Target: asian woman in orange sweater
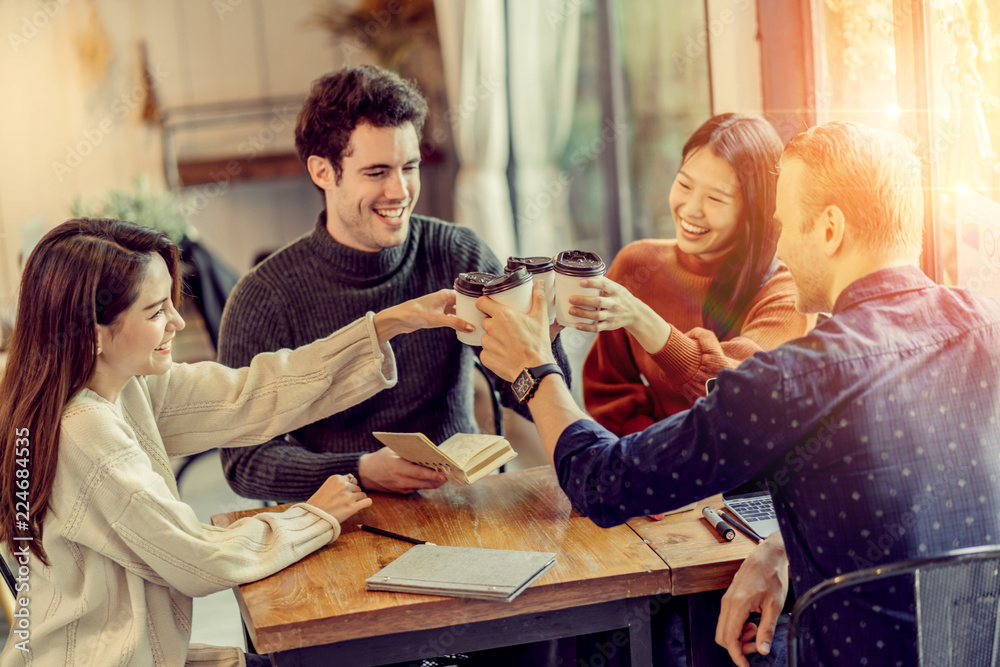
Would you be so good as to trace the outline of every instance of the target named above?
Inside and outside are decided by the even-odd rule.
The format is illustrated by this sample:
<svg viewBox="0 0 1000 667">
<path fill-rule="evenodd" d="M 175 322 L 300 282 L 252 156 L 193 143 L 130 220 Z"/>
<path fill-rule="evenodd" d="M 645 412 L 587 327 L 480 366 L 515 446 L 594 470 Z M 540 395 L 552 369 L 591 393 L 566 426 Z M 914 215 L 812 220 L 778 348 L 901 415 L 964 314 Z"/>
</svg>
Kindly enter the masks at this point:
<svg viewBox="0 0 1000 667">
<path fill-rule="evenodd" d="M 694 132 L 683 148 L 682 163 L 670 191 L 670 205 L 676 229 L 676 240 L 649 239 L 632 243 L 618 254 L 605 277 L 586 279 L 580 285 L 601 289 L 601 297 L 571 296 L 571 304 L 600 309 L 596 312 L 573 308 L 571 314 L 596 319 L 593 324 L 576 325 L 579 330 L 599 332 L 583 368 L 583 390 L 586 409 L 600 423 L 619 436 L 637 432 L 670 415 L 688 408 L 705 392 L 705 382 L 723 368 L 734 367 L 758 350 L 770 349 L 806 333 L 815 321 L 795 310 L 796 287 L 790 274 L 774 255 L 779 231 L 773 219 L 778 158 L 783 147 L 775 130 L 761 117 L 723 113 L 710 119 Z"/>
</svg>

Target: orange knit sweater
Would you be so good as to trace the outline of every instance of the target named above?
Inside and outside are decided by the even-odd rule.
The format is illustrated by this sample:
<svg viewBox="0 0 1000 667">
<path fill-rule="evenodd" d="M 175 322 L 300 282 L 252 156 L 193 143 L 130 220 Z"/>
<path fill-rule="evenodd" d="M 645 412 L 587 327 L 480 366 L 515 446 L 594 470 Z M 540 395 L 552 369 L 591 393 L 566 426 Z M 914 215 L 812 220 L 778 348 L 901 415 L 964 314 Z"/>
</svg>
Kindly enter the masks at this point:
<svg viewBox="0 0 1000 667">
<path fill-rule="evenodd" d="M 734 368 L 758 350 L 774 348 L 789 340 L 804 335 L 816 320 L 795 310 L 796 289 L 791 275 L 784 266 L 764 284 L 749 306 L 741 329 L 720 342 L 712 331 L 703 327 L 702 309 L 712 278 L 725 259 L 707 262 L 681 252 L 675 240 L 644 240 L 630 244 L 617 255 L 607 275 L 655 310 L 672 328 L 664 348 L 651 355 L 624 329 L 600 333 L 586 359 L 583 370 L 583 393 L 586 408 L 595 420 L 619 436 L 640 431 L 670 415 L 689 408 L 697 398 L 705 394 L 704 383 L 722 368 Z"/>
</svg>

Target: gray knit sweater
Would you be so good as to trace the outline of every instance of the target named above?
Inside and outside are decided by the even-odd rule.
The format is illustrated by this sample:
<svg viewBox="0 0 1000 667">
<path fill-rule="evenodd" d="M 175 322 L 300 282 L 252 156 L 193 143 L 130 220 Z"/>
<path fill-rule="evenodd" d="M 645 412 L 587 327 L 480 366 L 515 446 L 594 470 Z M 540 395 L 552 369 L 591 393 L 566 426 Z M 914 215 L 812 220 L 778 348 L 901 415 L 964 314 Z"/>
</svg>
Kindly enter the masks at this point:
<svg viewBox="0 0 1000 667">
<path fill-rule="evenodd" d="M 330 334 L 369 311 L 374 312 L 443 288 L 450 288 L 460 271 L 502 272 L 498 259 L 471 229 L 427 217 L 411 216 L 409 233 L 404 244 L 375 253 L 353 250 L 333 240 L 325 229 L 326 215 L 322 212 L 313 231 L 278 251 L 242 278 L 228 299 L 221 327 L 219 361 L 232 367 L 246 366 L 256 353 L 296 347 Z M 476 350 L 458 342 L 454 330 L 444 328 L 418 331 L 393 339 L 399 384 L 354 407 L 259 446 L 221 451 L 225 474 L 232 488 L 242 496 L 286 502 L 305 500 L 332 474 L 357 474 L 360 455 L 381 448 L 372 431 L 421 432 L 437 443 L 458 432 L 478 432 L 473 415 L 473 366 Z M 502 385 L 501 402 L 529 417 L 510 392 L 509 385 L 493 377 L 494 386 Z M 558 361 L 568 375 L 568 364 L 558 341 L 553 346 Z"/>
</svg>

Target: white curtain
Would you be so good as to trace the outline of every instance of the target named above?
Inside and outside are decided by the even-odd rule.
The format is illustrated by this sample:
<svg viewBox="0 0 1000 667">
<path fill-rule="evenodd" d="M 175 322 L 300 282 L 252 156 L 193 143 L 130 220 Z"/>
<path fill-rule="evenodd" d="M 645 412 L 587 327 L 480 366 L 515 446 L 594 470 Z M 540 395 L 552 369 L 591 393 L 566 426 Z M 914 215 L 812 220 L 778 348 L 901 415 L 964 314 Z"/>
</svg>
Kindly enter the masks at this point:
<svg viewBox="0 0 1000 667">
<path fill-rule="evenodd" d="M 446 118 L 451 127 L 460 167 L 455 186 L 455 221 L 475 230 L 503 262 L 516 251 L 510 196 L 506 173 L 509 153 L 506 60 L 506 37 L 503 0 L 434 0 L 449 106 Z"/>
<path fill-rule="evenodd" d="M 512 51 L 510 62 L 512 137 L 515 171 L 516 220 L 521 253 L 526 256 L 550 256 L 567 248 L 572 239 L 569 206 L 569 186 L 579 170 L 580 161 L 596 158 L 585 150 L 565 168 L 560 167 L 559 160 L 565 150 L 572 124 L 578 74 L 580 27 L 580 0 L 508 0 L 508 29 L 516 46 Z"/>
</svg>

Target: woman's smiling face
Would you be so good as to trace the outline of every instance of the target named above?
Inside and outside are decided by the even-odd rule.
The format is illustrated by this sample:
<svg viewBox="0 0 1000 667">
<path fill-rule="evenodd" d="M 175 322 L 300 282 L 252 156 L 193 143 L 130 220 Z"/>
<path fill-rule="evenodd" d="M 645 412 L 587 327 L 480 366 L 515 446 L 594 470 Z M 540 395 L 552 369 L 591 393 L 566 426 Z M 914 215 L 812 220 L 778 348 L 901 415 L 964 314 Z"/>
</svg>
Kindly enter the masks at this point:
<svg viewBox="0 0 1000 667">
<path fill-rule="evenodd" d="M 738 178 L 732 167 L 723 159 L 717 156 L 710 149 L 700 148 L 690 153 L 682 165 L 673 183 L 669 197 L 679 248 L 684 252 L 704 260 L 713 260 L 724 256 L 732 250 L 736 242 L 738 227 L 742 223 L 743 199 Z"/>
<path fill-rule="evenodd" d="M 171 295 L 173 281 L 165 262 L 160 255 L 152 253 L 136 301 L 109 326 L 98 325 L 99 341 L 102 350 L 98 357 L 96 371 L 87 386 L 111 401 L 132 377 L 140 375 L 157 375 L 165 373 L 172 365 L 171 342 L 177 331 L 183 329 L 185 324 L 172 302 Z"/>
</svg>

